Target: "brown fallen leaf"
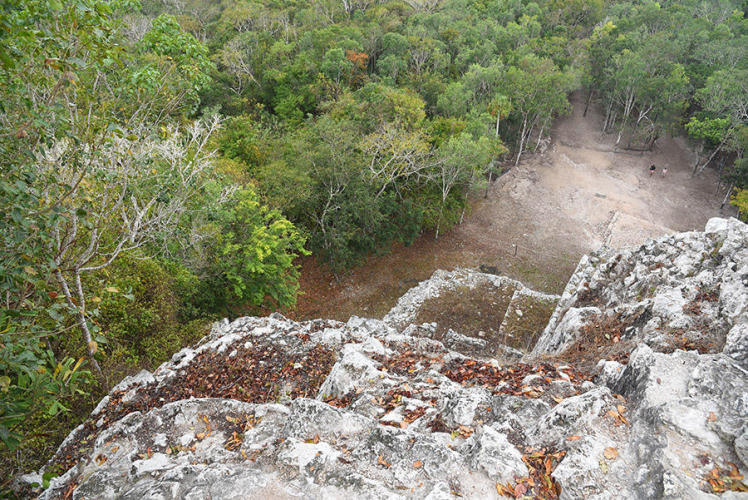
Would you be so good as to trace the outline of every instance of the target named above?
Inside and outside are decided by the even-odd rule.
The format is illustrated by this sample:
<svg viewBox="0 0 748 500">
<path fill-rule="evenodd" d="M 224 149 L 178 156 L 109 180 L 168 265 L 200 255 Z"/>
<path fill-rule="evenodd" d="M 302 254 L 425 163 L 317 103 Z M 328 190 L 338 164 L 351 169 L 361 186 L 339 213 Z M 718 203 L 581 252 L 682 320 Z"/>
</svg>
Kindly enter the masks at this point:
<svg viewBox="0 0 748 500">
<path fill-rule="evenodd" d="M 472 427 L 461 425 L 460 424 L 457 431 L 458 435 L 466 439 L 471 436 L 474 432 L 474 430 Z"/>
<path fill-rule="evenodd" d="M 625 412 L 625 407 L 618 405 L 616 410 L 611 409 L 606 414 L 615 420 L 614 425 L 618 426 L 622 424 L 628 424 L 628 420 L 623 416 L 623 412 Z"/>
<path fill-rule="evenodd" d="M 618 456 L 618 452 L 616 448 L 612 447 L 606 447 L 603 454 L 606 459 L 611 460 L 616 460 Z"/>
<path fill-rule="evenodd" d="M 513 488 L 510 483 L 507 482 L 506 486 L 499 483 L 496 484 L 496 488 L 497 492 L 500 496 L 515 497 L 515 492 Z"/>
<path fill-rule="evenodd" d="M 413 467 L 417 469 L 422 467 L 423 466 L 423 462 L 420 460 L 418 460 L 413 463 Z"/>
<path fill-rule="evenodd" d="M 575 441 L 579 439 L 580 439 L 581 436 L 577 435 L 573 435 L 566 438 L 567 441 Z"/>
<path fill-rule="evenodd" d="M 727 476 L 731 478 L 731 479 L 742 480 L 744 479 L 744 477 L 740 472 L 736 465 L 737 464 L 735 464 L 731 462 L 727 462 L 730 467 L 729 475 Z"/>
<path fill-rule="evenodd" d="M 392 465 L 388 463 L 385 460 L 382 455 L 379 455 L 377 460 L 377 464 L 385 467 L 388 468 Z"/>
</svg>

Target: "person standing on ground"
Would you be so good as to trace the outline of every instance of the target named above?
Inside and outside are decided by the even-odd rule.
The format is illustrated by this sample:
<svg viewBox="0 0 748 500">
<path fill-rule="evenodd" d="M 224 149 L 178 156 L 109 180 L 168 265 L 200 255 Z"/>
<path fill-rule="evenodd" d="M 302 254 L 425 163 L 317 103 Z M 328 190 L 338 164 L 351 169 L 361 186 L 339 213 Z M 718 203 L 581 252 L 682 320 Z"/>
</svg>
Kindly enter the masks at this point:
<svg viewBox="0 0 748 500">
<path fill-rule="evenodd" d="M 666 175 L 668 171 L 669 170 L 665 167 L 664 169 L 663 167 L 662 174 L 663 179 Z"/>
<path fill-rule="evenodd" d="M 649 171 L 651 177 L 655 172 L 656 168 L 656 167 L 653 163 L 649 168 Z"/>
</svg>

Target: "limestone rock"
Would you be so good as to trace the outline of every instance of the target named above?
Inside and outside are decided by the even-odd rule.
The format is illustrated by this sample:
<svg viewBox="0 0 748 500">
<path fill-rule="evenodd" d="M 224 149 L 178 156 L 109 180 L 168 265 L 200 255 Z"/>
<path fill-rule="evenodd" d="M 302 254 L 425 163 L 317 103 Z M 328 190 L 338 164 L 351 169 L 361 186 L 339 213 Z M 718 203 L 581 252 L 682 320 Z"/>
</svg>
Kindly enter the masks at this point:
<svg viewBox="0 0 748 500">
<path fill-rule="evenodd" d="M 88 420 L 68 436 L 47 468 L 63 471 L 39 497 L 160 499 L 307 498 L 497 498 L 497 483 L 529 485 L 530 463 L 536 478 L 525 495 L 533 496 L 538 485 L 553 484 L 563 499 L 594 498 L 717 498 L 703 479 L 714 471 L 748 473 L 748 291 L 748 227 L 735 220 L 711 219 L 704 231 L 671 235 L 629 250 L 602 249 L 581 261 L 530 356 L 505 346 L 507 356 L 486 352 L 489 339 L 452 330 L 438 339 L 436 323 L 412 324 L 423 301 L 455 286 L 510 285 L 516 289 L 506 310 L 523 310 L 522 321 L 533 316 L 523 299 L 534 294 L 510 279 L 470 271 L 440 272 L 405 295 L 383 320 L 352 317 L 347 323 L 319 320 L 296 323 L 279 315 L 219 322 L 198 345 L 180 351 L 152 373 L 142 372 L 121 382 L 99 403 Z M 586 341 L 592 373 L 574 367 L 579 341 Z M 731 491 L 722 498 L 746 498 L 745 494 Z M 29 483 L 39 481 L 39 474 L 20 478 Z"/>
<path fill-rule="evenodd" d="M 582 260 L 567 286 L 549 323 L 533 349 L 534 354 L 558 354 L 572 346 L 582 331 L 595 329 L 614 318 L 624 325 L 625 339 L 636 343 L 643 342 L 660 351 L 669 351 L 675 348 L 694 349 L 716 353 L 724 348 L 738 357 L 745 358 L 744 333 L 741 326 L 727 341 L 730 330 L 748 322 L 748 225 L 736 220 L 711 219 L 706 231 L 681 233 L 649 241 L 640 247 L 614 250 L 605 247 Z"/>
</svg>

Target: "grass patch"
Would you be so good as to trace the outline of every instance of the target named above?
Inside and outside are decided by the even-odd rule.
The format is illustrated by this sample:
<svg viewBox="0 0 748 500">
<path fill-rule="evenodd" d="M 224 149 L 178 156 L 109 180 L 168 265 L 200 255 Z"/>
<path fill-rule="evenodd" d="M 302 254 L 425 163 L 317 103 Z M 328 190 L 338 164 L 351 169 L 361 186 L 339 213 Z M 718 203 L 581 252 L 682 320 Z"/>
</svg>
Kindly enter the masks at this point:
<svg viewBox="0 0 748 500">
<path fill-rule="evenodd" d="M 501 333 L 503 343 L 515 348 L 526 351 L 531 349 L 546 326 L 559 300 L 545 300 L 525 294 L 519 294 L 508 309 Z M 521 316 L 517 314 L 518 310 L 522 312 Z"/>
<path fill-rule="evenodd" d="M 442 340 L 447 332 L 451 329 L 463 335 L 486 340 L 491 352 L 491 344 L 498 343 L 499 331 L 506 312 L 516 288 L 512 285 L 496 286 L 488 282 L 473 287 L 463 286 L 443 291 L 440 296 L 428 299 L 421 305 L 413 322 L 415 324 L 436 322 L 437 329 L 434 339 Z"/>
</svg>

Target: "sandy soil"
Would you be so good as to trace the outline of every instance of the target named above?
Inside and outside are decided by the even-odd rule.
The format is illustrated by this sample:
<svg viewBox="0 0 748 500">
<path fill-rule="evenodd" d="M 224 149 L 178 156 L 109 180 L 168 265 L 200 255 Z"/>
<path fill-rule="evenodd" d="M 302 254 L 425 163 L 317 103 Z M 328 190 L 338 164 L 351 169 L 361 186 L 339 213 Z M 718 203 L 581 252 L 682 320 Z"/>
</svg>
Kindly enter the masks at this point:
<svg viewBox="0 0 748 500">
<path fill-rule="evenodd" d="M 351 315 L 382 317 L 401 294 L 419 281 L 428 278 L 434 270 L 460 267 L 495 266 L 499 273 L 517 279 L 538 290 L 559 293 L 582 255 L 603 245 L 618 247 L 642 244 L 646 239 L 677 231 L 700 230 L 710 217 L 732 214 L 719 211 L 721 196 L 717 191 L 717 174 L 709 169 L 698 178 L 691 178 L 692 153 L 681 138 L 660 137 L 652 153 L 615 152 L 613 144 L 615 137 L 601 135 L 602 116 L 593 104 L 583 118 L 584 100 L 576 94 L 572 99 L 573 111 L 555 124 L 551 134 L 553 140 L 544 152 L 523 156 L 523 161 L 493 184 L 486 199 L 478 198 L 472 202 L 472 212 L 463 222 L 436 241 L 427 233 L 408 248 L 397 246 L 388 255 L 370 258 L 339 282 L 313 259 L 303 260 L 301 287 L 304 293 L 295 311 L 288 314 L 297 318 L 325 317 L 345 320 Z M 654 163 L 658 172 L 650 177 L 647 167 Z M 661 176 L 662 168 L 669 169 L 666 177 Z"/>
</svg>

